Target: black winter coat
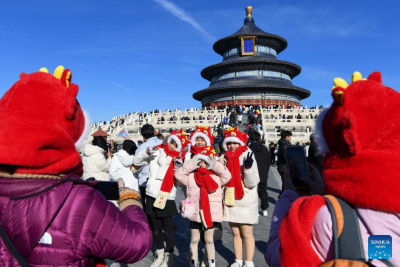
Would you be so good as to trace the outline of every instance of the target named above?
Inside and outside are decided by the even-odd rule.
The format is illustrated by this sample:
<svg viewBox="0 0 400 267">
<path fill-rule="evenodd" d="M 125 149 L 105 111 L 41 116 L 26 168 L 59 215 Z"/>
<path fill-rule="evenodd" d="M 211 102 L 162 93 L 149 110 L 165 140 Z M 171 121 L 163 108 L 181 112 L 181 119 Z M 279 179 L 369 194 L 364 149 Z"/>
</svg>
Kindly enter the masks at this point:
<svg viewBox="0 0 400 267">
<path fill-rule="evenodd" d="M 260 142 L 252 142 L 249 147 L 254 153 L 254 154 L 257 164 L 260 180 L 261 182 L 266 181 L 267 181 L 268 177 L 268 174 L 270 166 L 271 159 L 270 158 L 270 153 L 267 147 L 266 147 Z"/>
<path fill-rule="evenodd" d="M 285 153 L 285 149 L 286 147 L 291 145 L 291 143 L 285 139 L 283 138 L 281 138 L 278 142 L 279 147 L 278 150 L 278 159 L 277 161 L 278 171 L 283 172 L 286 170 L 286 164 Z"/>
<path fill-rule="evenodd" d="M 318 145 L 315 141 L 312 141 L 308 152 L 308 162 L 311 164 L 316 167 L 321 175 L 322 176 L 323 165 L 322 163 L 324 155 L 319 154 L 319 150 Z"/>
</svg>

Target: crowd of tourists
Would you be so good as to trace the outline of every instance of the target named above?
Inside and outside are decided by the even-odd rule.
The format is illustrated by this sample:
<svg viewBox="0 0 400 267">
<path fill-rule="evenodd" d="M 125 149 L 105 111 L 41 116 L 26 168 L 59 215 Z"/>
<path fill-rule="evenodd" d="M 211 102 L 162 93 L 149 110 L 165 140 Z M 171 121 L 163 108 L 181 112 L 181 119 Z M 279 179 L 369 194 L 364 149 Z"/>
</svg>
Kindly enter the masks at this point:
<svg viewBox="0 0 400 267">
<path fill-rule="evenodd" d="M 22 73 L 19 79 L 0 100 L 2 127 L 0 132 L 0 266 L 101 266 L 103 258 L 122 263 L 133 263 L 142 260 L 149 252 L 154 242 L 156 248 L 154 260 L 150 267 L 175 267 L 174 258 L 175 237 L 173 217 L 179 215 L 191 222 L 188 266 L 222 266 L 216 261 L 215 244 L 222 222 L 228 222 L 232 233 L 234 255 L 230 267 L 254 267 L 255 241 L 252 228 L 259 222 L 259 215 L 271 217 L 270 233 L 264 259 L 269 266 L 400 266 L 399 250 L 400 238 L 400 181 L 397 168 L 400 162 L 397 120 L 400 116 L 392 110 L 400 104 L 400 93 L 383 85 L 380 73 L 374 72 L 366 80 L 355 72 L 352 85 L 336 79 L 332 92 L 333 102 L 318 118 L 315 136 L 311 135 L 307 148 L 309 177 L 299 177 L 304 186 L 295 186 L 285 154 L 291 145 L 291 131 L 282 130 L 279 142 L 266 147 L 254 125 L 243 133 L 236 127 L 218 127 L 212 136 L 211 128 L 198 125 L 189 135 L 181 129 L 165 134 L 157 133 L 152 125 L 146 123 L 141 129 L 142 143 L 126 140 L 114 150 L 104 137 L 95 137 L 88 143 L 90 123 L 76 98 L 79 89 L 71 80 L 71 72 L 60 65 L 52 75 L 45 68 L 31 74 Z M 282 181 L 282 189 L 272 215 L 267 212 L 269 204 L 267 190 L 269 168 L 277 155 L 277 169 Z M 375 256 L 367 249 L 371 235 L 392 237 L 393 253 L 383 258 Z M 109 201 L 95 188 L 99 181 L 118 181 L 118 201 Z M 186 198 L 181 203 L 178 211 L 175 202 L 178 190 L 182 190 Z M 205 242 L 206 257 L 199 259 L 199 240 Z M 249 114 L 255 114 L 252 124 L 257 125 L 258 110 L 249 108 Z M 374 106 L 393 115 L 389 117 L 381 117 Z M 30 127 L 32 122 L 43 127 Z M 237 113 L 235 106 L 228 112 Z M 259 210 L 258 199 L 262 202 Z"/>
<path fill-rule="evenodd" d="M 189 136 L 182 130 L 174 131 L 165 137 L 156 134 L 153 125 L 147 124 L 140 130 L 145 142 L 137 148 L 133 140 L 125 140 L 120 151 L 111 156 L 104 137 L 95 137 L 91 144 L 87 143 L 82 150 L 84 169 L 83 180 L 93 176 L 96 180 L 114 180 L 123 179 L 126 187 L 140 192 L 143 207 L 153 233 L 154 241 L 157 249 L 152 267 L 161 266 L 173 266 L 174 238 L 173 219 L 178 213 L 175 203 L 177 186 L 182 186 L 186 199 L 182 204 L 181 215 L 190 221 L 191 236 L 190 251 L 190 266 L 199 266 L 198 247 L 200 236 L 204 236 L 208 260 L 202 259 L 207 266 L 215 266 L 214 230 L 220 231 L 222 221 L 229 222 L 232 230 L 236 259 L 232 266 L 254 266 L 253 259 L 255 245 L 252 226 L 258 222 L 258 195 L 261 199 L 261 215 L 267 216 L 268 201 L 267 184 L 269 164 L 263 164 L 270 161 L 268 149 L 260 142 L 261 136 L 257 131 L 250 135 L 250 140 L 237 129 L 229 128 L 222 132 L 224 138 L 218 142 L 223 148 L 224 153 L 217 152 L 214 146 L 214 141 L 218 137 L 212 136 L 210 127 L 196 126 Z M 247 258 L 243 262 L 242 243 L 244 243 Z M 166 239 L 166 246 L 164 249 L 164 234 Z"/>
</svg>

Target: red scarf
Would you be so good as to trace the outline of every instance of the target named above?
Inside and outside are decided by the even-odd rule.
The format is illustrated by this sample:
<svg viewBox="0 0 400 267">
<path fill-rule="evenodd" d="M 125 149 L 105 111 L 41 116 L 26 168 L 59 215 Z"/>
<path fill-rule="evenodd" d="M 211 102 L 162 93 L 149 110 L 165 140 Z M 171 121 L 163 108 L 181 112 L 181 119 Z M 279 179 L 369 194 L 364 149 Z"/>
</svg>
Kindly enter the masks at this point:
<svg viewBox="0 0 400 267">
<path fill-rule="evenodd" d="M 164 209 L 165 207 L 166 202 L 171 191 L 174 185 L 174 173 L 175 175 L 174 166 L 174 162 L 172 159 L 171 162 L 164 177 L 160 190 L 160 191 L 157 196 L 154 206 L 160 209 Z M 185 151 L 181 152 L 175 151 L 170 150 L 169 145 L 170 144 L 166 144 L 163 148 L 165 153 L 169 156 L 173 158 L 177 158 L 181 155 L 182 158 L 184 158 L 186 152 Z"/>
<path fill-rule="evenodd" d="M 209 195 L 217 190 L 219 186 L 210 175 L 214 173 L 205 168 L 201 167 L 195 171 L 194 176 L 195 180 L 197 184 L 200 188 L 200 215 L 202 219 L 204 225 L 206 229 L 213 227 L 213 223 L 212 219 L 209 199 Z"/>
<path fill-rule="evenodd" d="M 225 156 L 227 160 L 227 167 L 230 172 L 232 176 L 232 178 L 226 186 L 228 192 L 229 191 L 234 190 L 234 199 L 238 200 L 243 198 L 244 196 L 244 191 L 242 183 L 241 174 L 241 170 L 240 165 L 239 158 L 242 154 L 244 152 L 247 150 L 247 146 L 240 146 L 233 152 L 232 152 L 228 150 L 225 152 Z M 231 202 L 227 201 L 227 198 L 225 198 L 225 202 L 227 206 L 235 205 Z M 233 198 L 232 201 L 234 202 Z M 232 188 L 234 189 L 229 189 Z M 227 193 L 226 196 L 228 195 Z"/>
<path fill-rule="evenodd" d="M 160 189 L 161 191 L 170 193 L 173 187 L 174 183 L 174 163 L 172 159 L 171 162 L 164 177 L 162 185 Z M 164 152 L 169 156 L 173 158 L 178 158 L 180 153 L 180 152 L 171 150 L 170 151 L 169 144 L 165 144 L 167 145 L 163 146 Z"/>
</svg>

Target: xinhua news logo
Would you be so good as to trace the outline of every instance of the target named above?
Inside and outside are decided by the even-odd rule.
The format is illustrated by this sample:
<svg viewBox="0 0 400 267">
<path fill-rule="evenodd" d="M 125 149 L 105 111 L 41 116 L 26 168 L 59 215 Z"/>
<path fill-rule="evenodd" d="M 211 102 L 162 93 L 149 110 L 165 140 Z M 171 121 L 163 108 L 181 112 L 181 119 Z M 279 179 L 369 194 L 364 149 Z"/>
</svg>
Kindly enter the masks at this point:
<svg viewBox="0 0 400 267">
<path fill-rule="evenodd" d="M 370 259 L 391 259 L 392 257 L 392 237 L 389 235 L 371 235 L 368 240 L 368 254 Z"/>
</svg>

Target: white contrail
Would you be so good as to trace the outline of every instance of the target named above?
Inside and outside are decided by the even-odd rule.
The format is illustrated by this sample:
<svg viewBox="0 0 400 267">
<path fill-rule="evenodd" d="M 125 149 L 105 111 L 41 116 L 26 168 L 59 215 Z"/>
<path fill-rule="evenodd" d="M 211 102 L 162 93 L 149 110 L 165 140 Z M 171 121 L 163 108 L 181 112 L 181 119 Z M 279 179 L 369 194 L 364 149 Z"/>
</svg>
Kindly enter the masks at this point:
<svg viewBox="0 0 400 267">
<path fill-rule="evenodd" d="M 178 85 L 174 83 L 169 81 L 157 78 L 151 77 L 151 79 L 158 80 L 159 81 L 173 85 Z"/>
<path fill-rule="evenodd" d="M 121 85 L 110 80 L 108 80 L 106 81 L 116 86 L 117 87 L 121 88 L 131 94 L 132 94 L 132 91 L 131 91 L 125 87 Z"/>
<path fill-rule="evenodd" d="M 200 26 L 198 22 L 197 22 L 184 10 L 173 3 L 166 0 L 153 0 L 160 5 L 166 10 L 179 19 L 188 23 L 189 24 L 201 33 L 201 37 L 206 41 L 210 43 L 214 42 L 216 39 L 215 37 L 211 35 L 207 32 Z"/>
<path fill-rule="evenodd" d="M 97 61 L 107 65 L 114 67 L 118 67 L 115 65 L 107 62 L 105 61 L 99 60 Z"/>
</svg>

